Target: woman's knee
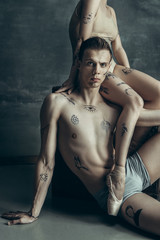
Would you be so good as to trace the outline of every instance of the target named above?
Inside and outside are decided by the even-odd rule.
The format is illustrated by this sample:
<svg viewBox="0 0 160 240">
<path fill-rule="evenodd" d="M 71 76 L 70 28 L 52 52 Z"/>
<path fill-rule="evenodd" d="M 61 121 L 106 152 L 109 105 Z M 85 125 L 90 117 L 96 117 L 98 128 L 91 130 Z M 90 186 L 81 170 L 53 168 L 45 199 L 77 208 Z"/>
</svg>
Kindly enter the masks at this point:
<svg viewBox="0 0 160 240">
<path fill-rule="evenodd" d="M 144 104 L 144 102 L 143 98 L 139 95 L 138 94 L 136 95 L 134 100 L 136 105 L 141 108 L 143 108 Z"/>
<path fill-rule="evenodd" d="M 154 108 L 156 109 L 160 109 L 160 82 L 159 80 L 156 88 L 155 93 L 153 96 L 153 98 L 152 103 Z"/>
</svg>

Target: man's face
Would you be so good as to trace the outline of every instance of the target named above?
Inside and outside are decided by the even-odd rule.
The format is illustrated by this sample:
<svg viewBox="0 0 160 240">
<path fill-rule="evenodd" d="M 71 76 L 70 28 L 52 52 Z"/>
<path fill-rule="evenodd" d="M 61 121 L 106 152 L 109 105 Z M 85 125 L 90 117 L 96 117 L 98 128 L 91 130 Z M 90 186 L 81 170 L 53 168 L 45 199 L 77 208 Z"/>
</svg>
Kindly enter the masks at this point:
<svg viewBox="0 0 160 240">
<path fill-rule="evenodd" d="M 105 75 L 109 68 L 110 64 L 109 64 L 111 56 L 110 57 L 110 52 L 106 49 L 98 50 L 90 49 L 86 49 L 84 52 L 83 56 L 82 61 L 79 62 L 79 77 L 80 83 L 83 88 L 95 88 L 99 87 L 104 80 L 105 79 Z"/>
</svg>

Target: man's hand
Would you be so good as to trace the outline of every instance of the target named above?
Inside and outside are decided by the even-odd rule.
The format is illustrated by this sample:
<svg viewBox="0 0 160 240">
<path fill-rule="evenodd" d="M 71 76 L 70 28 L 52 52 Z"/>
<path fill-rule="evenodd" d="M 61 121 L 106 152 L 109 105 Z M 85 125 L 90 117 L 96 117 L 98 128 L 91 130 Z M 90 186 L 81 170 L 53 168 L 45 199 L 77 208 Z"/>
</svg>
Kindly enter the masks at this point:
<svg viewBox="0 0 160 240">
<path fill-rule="evenodd" d="M 11 221 L 8 222 L 9 227 L 11 225 L 22 224 L 26 224 L 31 223 L 37 220 L 39 218 L 37 217 L 30 216 L 32 215 L 28 212 L 22 212 L 18 211 L 16 212 L 11 212 L 2 214 L 2 216 L 1 217 Z"/>
</svg>

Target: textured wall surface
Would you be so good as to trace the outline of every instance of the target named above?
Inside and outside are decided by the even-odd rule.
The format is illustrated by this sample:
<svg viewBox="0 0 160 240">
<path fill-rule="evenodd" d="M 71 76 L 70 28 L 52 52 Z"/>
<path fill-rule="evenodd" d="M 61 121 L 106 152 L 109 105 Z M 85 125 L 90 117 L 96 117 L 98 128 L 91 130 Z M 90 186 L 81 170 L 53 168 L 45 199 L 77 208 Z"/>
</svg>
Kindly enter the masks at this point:
<svg viewBox="0 0 160 240">
<path fill-rule="evenodd" d="M 39 137 L 39 110 L 45 96 L 50 93 L 53 85 L 58 85 L 67 79 L 71 63 L 71 48 L 68 35 L 68 26 L 70 17 L 78 0 L 65 0 L 61 1 L 57 0 L 26 0 L 7 0 L 9 1 L 1 0 L 0 3 L 0 156 L 17 155 L 30 155 L 38 153 L 40 144 Z M 159 55 L 160 57 L 160 0 L 120 0 L 109 0 L 108 3 L 116 9 L 119 29 L 123 45 L 127 53 L 132 67 L 143 71 L 159 79 L 160 71 L 159 65 L 160 63 Z"/>
</svg>

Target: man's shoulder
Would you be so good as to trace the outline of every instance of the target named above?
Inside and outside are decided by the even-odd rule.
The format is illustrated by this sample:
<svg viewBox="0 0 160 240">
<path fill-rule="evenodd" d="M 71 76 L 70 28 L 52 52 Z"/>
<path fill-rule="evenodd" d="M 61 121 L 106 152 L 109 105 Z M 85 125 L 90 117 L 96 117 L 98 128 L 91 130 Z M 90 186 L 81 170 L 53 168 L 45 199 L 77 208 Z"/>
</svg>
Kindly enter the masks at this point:
<svg viewBox="0 0 160 240">
<path fill-rule="evenodd" d="M 48 95 L 47 95 L 44 100 L 41 108 L 41 116 L 43 116 L 50 117 L 54 115 L 54 116 L 58 116 L 61 112 L 63 107 L 65 104 L 65 102 L 62 95 L 59 93 L 52 93 Z"/>
<path fill-rule="evenodd" d="M 43 104 L 44 104 L 48 107 L 60 107 L 65 104 L 65 103 L 64 99 L 61 93 L 51 93 L 45 97 Z"/>
</svg>

